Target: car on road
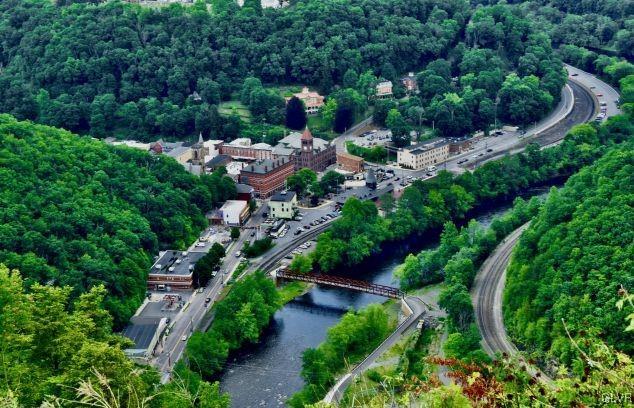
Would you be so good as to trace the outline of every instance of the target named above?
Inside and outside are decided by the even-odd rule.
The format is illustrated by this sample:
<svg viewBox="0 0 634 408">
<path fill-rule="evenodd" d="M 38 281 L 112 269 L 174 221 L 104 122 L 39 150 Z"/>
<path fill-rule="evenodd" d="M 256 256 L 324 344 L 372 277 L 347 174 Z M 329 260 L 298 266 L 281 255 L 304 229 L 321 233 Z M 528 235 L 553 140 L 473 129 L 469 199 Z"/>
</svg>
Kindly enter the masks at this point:
<svg viewBox="0 0 634 408">
<path fill-rule="evenodd" d="M 205 247 L 205 243 L 201 242 L 198 243 L 197 242 L 195 246 L 199 248 L 201 248 Z"/>
<path fill-rule="evenodd" d="M 187 339 L 187 335 L 185 334 L 181 337 L 181 341 L 186 341 Z"/>
<path fill-rule="evenodd" d="M 308 230 L 312 227 L 309 225 L 308 225 L 304 226 L 305 231 L 306 230 Z"/>
<path fill-rule="evenodd" d="M 433 173 L 429 172 L 427 172 L 426 175 L 428 177 L 432 177 L 433 175 Z"/>
<path fill-rule="evenodd" d="M 217 275 L 217 271 L 212 271 L 211 276 L 214 277 Z"/>
<path fill-rule="evenodd" d="M 493 150 L 494 149 L 490 148 L 485 151 L 487 152 L 492 152 Z"/>
<path fill-rule="evenodd" d="M 242 254 L 241 251 L 237 251 L 235 254 L 236 259 L 237 258 L 241 257 Z"/>
<path fill-rule="evenodd" d="M 571 76 L 574 77 L 578 76 L 578 73 L 572 73 Z"/>
<path fill-rule="evenodd" d="M 205 300 L 205 304 L 206 302 L 207 304 L 211 302 L 211 298 L 209 297 L 208 296 Z"/>
<path fill-rule="evenodd" d="M 250 237 L 254 237 L 256 234 L 256 233 L 254 230 L 250 235 Z"/>
<path fill-rule="evenodd" d="M 598 97 L 603 97 L 603 94 L 599 93 L 595 95 Z"/>
<path fill-rule="evenodd" d="M 500 136 L 504 134 L 504 132 L 499 130 L 497 131 L 495 131 L 494 134 L 498 136 Z"/>
<path fill-rule="evenodd" d="M 302 232 L 303 231 L 299 229 L 295 231 L 294 234 L 296 236 L 301 234 Z"/>
<path fill-rule="evenodd" d="M 462 164 L 468 161 L 468 158 L 465 158 L 460 160 L 456 163 L 458 164 Z"/>
</svg>

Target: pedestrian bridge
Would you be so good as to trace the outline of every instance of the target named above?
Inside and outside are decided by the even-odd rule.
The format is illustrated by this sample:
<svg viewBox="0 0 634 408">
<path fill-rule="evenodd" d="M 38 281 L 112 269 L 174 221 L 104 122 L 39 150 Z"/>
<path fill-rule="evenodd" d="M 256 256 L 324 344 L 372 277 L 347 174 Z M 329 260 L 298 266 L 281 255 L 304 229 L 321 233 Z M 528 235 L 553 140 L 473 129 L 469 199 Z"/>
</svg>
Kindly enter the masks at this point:
<svg viewBox="0 0 634 408">
<path fill-rule="evenodd" d="M 343 288 L 372 294 L 394 299 L 403 299 L 405 295 L 402 291 L 396 288 L 388 286 L 365 282 L 366 281 L 352 279 L 329 275 L 305 274 L 296 273 L 292 272 L 287 269 L 280 269 L 273 273 L 276 279 L 282 279 L 300 281 L 335 287 Z"/>
</svg>

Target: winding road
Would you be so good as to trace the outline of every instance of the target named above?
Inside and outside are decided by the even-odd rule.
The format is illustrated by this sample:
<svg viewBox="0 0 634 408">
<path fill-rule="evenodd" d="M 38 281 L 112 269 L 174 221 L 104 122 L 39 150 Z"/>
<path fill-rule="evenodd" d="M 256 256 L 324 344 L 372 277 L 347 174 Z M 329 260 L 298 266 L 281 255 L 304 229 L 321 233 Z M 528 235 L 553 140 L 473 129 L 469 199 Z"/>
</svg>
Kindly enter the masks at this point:
<svg viewBox="0 0 634 408">
<path fill-rule="evenodd" d="M 484 263 L 476 276 L 472 290 L 472 300 L 476 317 L 476 321 L 483 338 L 482 343 L 484 349 L 492 358 L 498 353 L 505 353 L 509 355 L 517 354 L 518 350 L 508 338 L 503 320 L 502 303 L 507 267 L 510 261 L 513 249 L 519 240 L 523 231 L 528 227 L 528 223 L 509 234 Z M 536 141 L 543 147 L 551 146 L 559 142 L 572 125 L 589 121 L 593 119 L 601 106 L 605 107 L 606 118 L 621 113 L 616 103 L 619 96 L 618 92 L 613 88 L 593 75 L 570 66 L 566 66 L 571 76 L 570 85 L 575 95 L 575 107 L 567 116 L 551 127 Z M 592 107 L 589 111 L 588 106 Z"/>
</svg>

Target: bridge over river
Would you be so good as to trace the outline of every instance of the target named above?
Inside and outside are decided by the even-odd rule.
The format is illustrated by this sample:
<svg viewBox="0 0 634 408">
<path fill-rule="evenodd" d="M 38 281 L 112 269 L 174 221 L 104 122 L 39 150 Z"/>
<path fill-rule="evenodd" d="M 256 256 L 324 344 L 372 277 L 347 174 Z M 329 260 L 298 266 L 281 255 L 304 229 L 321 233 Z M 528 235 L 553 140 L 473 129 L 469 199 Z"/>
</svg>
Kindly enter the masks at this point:
<svg viewBox="0 0 634 408">
<path fill-rule="evenodd" d="M 328 275 L 309 274 L 294 273 L 286 269 L 280 269 L 273 273 L 276 279 L 301 281 L 323 285 L 348 289 L 400 300 L 405 298 L 405 293 L 399 289 L 389 286 L 336 276 Z"/>
</svg>

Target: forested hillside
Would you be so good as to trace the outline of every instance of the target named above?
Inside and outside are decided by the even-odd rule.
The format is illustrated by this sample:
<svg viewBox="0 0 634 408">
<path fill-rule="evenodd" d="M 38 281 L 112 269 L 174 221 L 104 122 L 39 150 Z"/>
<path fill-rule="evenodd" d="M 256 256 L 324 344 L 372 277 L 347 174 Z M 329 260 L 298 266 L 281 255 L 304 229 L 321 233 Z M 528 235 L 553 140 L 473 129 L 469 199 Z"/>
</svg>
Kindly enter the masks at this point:
<svg viewBox="0 0 634 408">
<path fill-rule="evenodd" d="M 529 350 L 542 351 L 569 363 L 576 353 L 565 332 L 564 323 L 573 336 L 580 332 L 599 336 L 618 349 L 631 354 L 634 350 L 634 335 L 623 331 L 626 313 L 615 308 L 621 287 L 632 293 L 634 289 L 634 147 L 631 142 L 621 149 L 610 152 L 594 165 L 584 169 L 568 181 L 565 187 L 550 194 L 542 210 L 523 235 L 508 271 L 504 303 L 505 320 L 511 336 Z"/>
<path fill-rule="evenodd" d="M 26 283 L 17 271 L 9 271 L 0 263 L 0 348 L 2 355 L 0 362 L 0 407 L 76 407 L 80 406 L 165 408 L 174 407 L 205 407 L 224 408 L 229 406 L 228 396 L 220 395 L 217 384 L 211 384 L 201 381 L 200 377 L 181 366 L 177 367 L 174 374 L 178 380 L 165 385 L 160 385 L 158 373 L 150 368 L 144 369 L 133 363 L 122 351 L 122 347 L 129 345 L 129 340 L 112 333 L 112 317 L 102 308 L 107 291 L 100 285 L 94 286 L 75 300 L 71 301 L 71 288 Z"/>
<path fill-rule="evenodd" d="M 198 178 L 186 172 L 183 167 L 171 158 L 150 155 L 136 149 L 113 147 L 87 137 L 80 137 L 59 129 L 18 121 L 7 115 L 0 115 L 0 263 L 20 270 L 28 286 L 36 282 L 72 287 L 74 297 L 99 284 L 104 284 L 109 292 L 104 303 L 114 316 L 116 325 L 122 324 L 134 312 L 145 292 L 147 269 L 160 248 L 186 248 L 207 224 L 204 213 L 236 192 L 233 181 L 219 173 Z"/>
<path fill-rule="evenodd" d="M 158 136 L 183 137 L 199 131 L 216 137 L 235 136 L 240 120 L 237 116 L 226 118 L 218 115 L 218 103 L 240 90 L 252 113 L 270 124 L 283 119 L 283 99 L 258 87 L 256 95 L 243 89 L 244 78 L 254 77 L 266 84 L 306 84 L 318 87 L 324 95 L 341 88 L 335 96 L 338 110 L 351 109 L 352 101 L 369 96 L 377 77 L 392 80 L 396 85 L 395 92 L 404 92 L 398 81 L 408 71 L 417 72 L 422 94 L 399 107 L 410 123 L 432 123 L 447 135 L 463 136 L 467 132 L 485 129 L 494 122 L 496 108 L 499 120 L 525 125 L 541 117 L 558 101 L 565 78 L 559 59 L 553 55 L 549 39 L 516 7 L 501 5 L 473 11 L 467 0 L 406 0 L 298 1 L 282 9 L 239 8 L 233 0 L 215 0 L 209 13 L 202 2 L 191 7 L 172 6 L 158 9 L 112 1 L 97 5 L 39 0 L 7 0 L 0 3 L 0 111 L 78 132 L 151 140 Z"/>
</svg>

